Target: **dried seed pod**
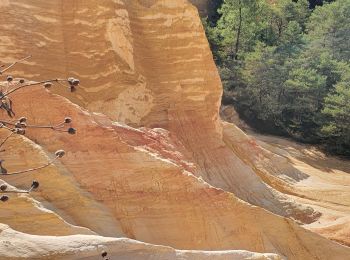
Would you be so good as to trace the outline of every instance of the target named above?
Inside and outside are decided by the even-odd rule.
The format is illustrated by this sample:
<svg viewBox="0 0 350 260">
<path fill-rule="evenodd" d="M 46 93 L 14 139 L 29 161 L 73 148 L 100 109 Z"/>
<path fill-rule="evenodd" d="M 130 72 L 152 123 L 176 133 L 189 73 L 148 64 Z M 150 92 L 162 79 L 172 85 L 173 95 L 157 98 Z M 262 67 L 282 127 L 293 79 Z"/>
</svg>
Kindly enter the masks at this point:
<svg viewBox="0 0 350 260">
<path fill-rule="evenodd" d="M 73 92 L 77 91 L 76 90 L 76 87 L 73 85 L 70 86 L 70 91 Z"/>
<path fill-rule="evenodd" d="M 72 128 L 68 128 L 67 132 L 72 135 L 76 134 L 76 129 L 71 127 Z"/>
<path fill-rule="evenodd" d="M 107 252 L 105 251 L 103 251 L 101 255 L 103 258 L 107 256 Z"/>
<path fill-rule="evenodd" d="M 27 121 L 27 118 L 25 117 L 21 117 L 21 119 L 20 117 L 18 121 L 21 123 L 23 123 Z"/>
<path fill-rule="evenodd" d="M 75 79 L 72 81 L 72 85 L 77 86 L 80 84 L 80 80 L 79 79 Z"/>
<path fill-rule="evenodd" d="M 22 84 L 26 81 L 24 79 L 20 79 L 19 82 L 21 84 Z"/>
<path fill-rule="evenodd" d="M 39 182 L 35 180 L 32 182 L 31 188 L 33 189 L 37 189 L 39 186 Z"/>
<path fill-rule="evenodd" d="M 69 117 L 66 117 L 64 121 L 66 124 L 73 122 L 71 121 L 73 120 Z"/>
<path fill-rule="evenodd" d="M 55 152 L 55 155 L 60 158 L 61 158 L 65 155 L 65 151 L 63 150 L 59 150 Z"/>
<path fill-rule="evenodd" d="M 1 184 L 0 186 L 0 190 L 3 191 L 7 190 L 8 186 L 5 184 Z"/>
<path fill-rule="evenodd" d="M 0 200 L 3 202 L 5 202 L 9 200 L 9 197 L 6 195 L 4 195 L 0 197 Z"/>
<path fill-rule="evenodd" d="M 45 88 L 51 88 L 53 84 L 50 82 L 45 82 L 44 85 Z"/>
<path fill-rule="evenodd" d="M 73 77 L 69 77 L 67 80 L 70 85 L 73 85 L 73 83 L 75 79 Z"/>
<path fill-rule="evenodd" d="M 7 76 L 7 80 L 8 82 L 12 82 L 13 81 L 13 77 L 11 76 Z"/>
<path fill-rule="evenodd" d="M 25 130 L 21 128 L 16 128 L 12 131 L 15 131 L 13 132 L 19 135 L 25 135 Z"/>
</svg>

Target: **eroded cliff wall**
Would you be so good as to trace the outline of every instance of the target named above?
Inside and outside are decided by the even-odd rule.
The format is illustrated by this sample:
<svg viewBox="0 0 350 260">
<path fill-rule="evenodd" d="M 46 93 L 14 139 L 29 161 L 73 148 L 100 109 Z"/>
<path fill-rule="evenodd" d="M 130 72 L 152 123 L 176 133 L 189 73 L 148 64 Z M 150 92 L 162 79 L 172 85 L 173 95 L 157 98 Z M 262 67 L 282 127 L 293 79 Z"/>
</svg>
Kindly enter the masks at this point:
<svg viewBox="0 0 350 260">
<path fill-rule="evenodd" d="M 41 189 L 32 198 L 24 195 L 12 199 L 6 206 L 6 211 L 0 211 L 1 222 L 18 231 L 40 236 L 47 235 L 66 236 L 74 234 L 96 234 L 102 236 L 131 238 L 154 244 L 169 246 L 180 249 L 215 250 L 244 250 L 273 254 L 294 259 L 347 259 L 350 254 L 349 249 L 302 228 L 295 223 L 310 224 L 319 219 L 323 209 L 297 199 L 294 184 L 310 176 L 295 167 L 287 157 L 263 148 L 233 125 L 220 122 L 219 111 L 222 87 L 197 11 L 187 0 L 99 0 L 73 0 L 37 1 L 14 0 L 0 2 L 1 22 L 0 57 L 4 63 L 31 53 L 34 58 L 12 70 L 13 76 L 40 79 L 74 76 L 81 80 L 81 85 L 76 93 L 69 93 L 63 86 L 57 85 L 49 92 L 39 87 L 25 90 L 13 96 L 14 106 L 17 115 L 25 116 L 34 123 L 59 122 L 67 115 L 74 119 L 73 126 L 78 129 L 77 135 L 72 137 L 45 131 L 27 131 L 28 140 L 15 138 L 8 144 L 14 151 L 4 156 L 10 170 L 16 170 L 41 163 L 57 149 L 65 149 L 68 155 L 59 163 L 42 171 L 19 177 L 7 176 L 3 180 L 20 187 L 35 177 L 41 182 Z M 348 243 L 343 237 L 340 242 Z"/>
</svg>

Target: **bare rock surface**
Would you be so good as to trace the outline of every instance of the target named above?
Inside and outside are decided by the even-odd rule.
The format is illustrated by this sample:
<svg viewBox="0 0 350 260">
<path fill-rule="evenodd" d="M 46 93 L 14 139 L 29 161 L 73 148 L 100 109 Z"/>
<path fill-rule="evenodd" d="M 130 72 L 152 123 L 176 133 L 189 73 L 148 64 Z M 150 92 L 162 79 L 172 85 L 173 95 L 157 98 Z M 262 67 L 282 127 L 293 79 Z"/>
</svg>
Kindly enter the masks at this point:
<svg viewBox="0 0 350 260">
<path fill-rule="evenodd" d="M 0 41 L 0 57 L 4 63 L 31 53 L 34 58 L 16 67 L 12 72 L 15 77 L 42 79 L 73 76 L 82 80 L 78 92 L 70 93 L 64 86 L 56 85 L 50 92 L 41 87 L 28 88 L 12 96 L 15 112 L 34 124 L 60 123 L 65 116 L 73 117 L 72 126 L 79 130 L 75 136 L 44 130 L 27 130 L 26 137 L 15 137 L 5 144 L 9 151 L 4 157 L 8 170 L 13 171 L 44 164 L 58 148 L 68 152 L 60 161 L 41 171 L 18 176 L 3 176 L 2 180 L 22 190 L 34 178 L 41 183 L 38 191 L 29 195 L 14 196 L 5 204 L 1 204 L 0 259 L 34 258 L 51 259 L 95 259 L 101 247 L 120 259 L 350 259 L 349 217 L 350 209 L 349 197 L 350 170 L 346 161 L 341 164 L 334 158 L 327 158 L 312 149 L 283 140 L 244 132 L 232 123 L 222 121 L 219 116 L 222 87 L 197 11 L 187 0 L 74 0 L 34 1 L 18 0 L 8 1 L 0 0 L 0 27 L 2 34 Z"/>
<path fill-rule="evenodd" d="M 97 259 L 99 255 L 108 250 L 108 257 L 119 259 L 143 259 L 150 259 L 154 260 L 159 259 L 179 259 L 183 260 L 190 259 L 211 259 L 226 260 L 230 259 L 241 260 L 247 260 L 251 259 L 258 260 L 280 260 L 284 259 L 275 254 L 265 254 L 249 252 L 241 250 L 213 251 L 194 251 L 176 250 L 170 247 L 161 246 L 157 246 L 125 238 L 112 238 L 90 235 L 52 236 L 40 236 L 30 235 L 18 232 L 11 229 L 5 225 L 1 225 L 0 228 L 1 235 L 0 240 L 0 251 L 3 252 L 2 257 L 6 257 L 6 259 L 36 259 L 36 258 L 56 260 L 62 259 Z"/>
</svg>

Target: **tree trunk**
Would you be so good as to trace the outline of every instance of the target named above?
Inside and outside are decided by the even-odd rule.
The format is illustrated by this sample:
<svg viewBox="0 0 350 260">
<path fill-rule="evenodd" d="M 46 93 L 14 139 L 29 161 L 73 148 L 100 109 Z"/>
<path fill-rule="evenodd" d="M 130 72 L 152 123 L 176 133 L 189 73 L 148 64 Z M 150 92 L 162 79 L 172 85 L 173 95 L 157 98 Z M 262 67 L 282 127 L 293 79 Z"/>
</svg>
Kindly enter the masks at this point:
<svg viewBox="0 0 350 260">
<path fill-rule="evenodd" d="M 238 54 L 239 50 L 240 40 L 242 25 L 242 7 L 241 0 L 239 0 L 239 22 L 238 27 L 236 40 L 235 47 L 235 60 L 239 59 L 238 58 Z"/>
</svg>

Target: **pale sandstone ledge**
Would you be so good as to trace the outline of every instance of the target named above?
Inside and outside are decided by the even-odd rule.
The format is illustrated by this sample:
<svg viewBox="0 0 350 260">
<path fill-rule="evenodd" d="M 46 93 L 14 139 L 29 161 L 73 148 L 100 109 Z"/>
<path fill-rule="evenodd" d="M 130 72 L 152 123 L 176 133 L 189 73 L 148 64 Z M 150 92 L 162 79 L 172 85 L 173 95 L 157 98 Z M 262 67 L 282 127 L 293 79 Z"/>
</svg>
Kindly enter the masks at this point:
<svg viewBox="0 0 350 260">
<path fill-rule="evenodd" d="M 110 259 L 127 260 L 125 259 L 142 260 L 148 259 L 151 260 L 175 260 L 175 259 L 188 260 L 204 259 L 225 260 L 282 260 L 283 258 L 275 254 L 265 254 L 249 252 L 241 250 L 213 251 L 194 251 L 176 250 L 170 247 L 160 246 L 153 245 L 125 238 L 112 238 L 89 235 L 75 235 L 58 237 L 56 236 L 40 236 L 30 235 L 15 231 L 4 225 L 0 225 L 0 259 L 14 260 L 17 259 L 41 259 L 60 260 L 87 259 L 95 260 L 100 258 L 101 252 L 106 251 Z"/>
</svg>

